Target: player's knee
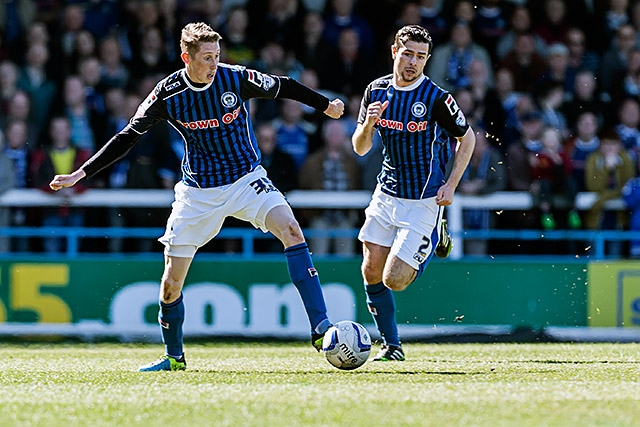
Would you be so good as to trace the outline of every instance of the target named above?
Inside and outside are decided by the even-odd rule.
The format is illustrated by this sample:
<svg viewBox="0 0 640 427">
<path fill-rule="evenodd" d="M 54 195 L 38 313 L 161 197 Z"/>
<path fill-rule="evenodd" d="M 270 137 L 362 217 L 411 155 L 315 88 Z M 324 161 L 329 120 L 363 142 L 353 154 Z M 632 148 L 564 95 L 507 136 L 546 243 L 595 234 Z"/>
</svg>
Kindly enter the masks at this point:
<svg viewBox="0 0 640 427">
<path fill-rule="evenodd" d="M 361 267 L 361 271 L 364 281 L 369 284 L 378 283 L 382 281 L 382 270 L 369 263 L 364 263 Z"/>
<path fill-rule="evenodd" d="M 283 224 L 280 230 L 279 234 L 286 248 L 287 247 L 291 246 L 304 242 L 304 236 L 302 231 L 298 223 L 294 218 L 290 218 Z"/>
<path fill-rule="evenodd" d="M 403 277 L 393 276 L 386 276 L 382 279 L 385 286 L 394 291 L 401 291 L 407 288 L 411 281 L 407 280 Z"/>
</svg>

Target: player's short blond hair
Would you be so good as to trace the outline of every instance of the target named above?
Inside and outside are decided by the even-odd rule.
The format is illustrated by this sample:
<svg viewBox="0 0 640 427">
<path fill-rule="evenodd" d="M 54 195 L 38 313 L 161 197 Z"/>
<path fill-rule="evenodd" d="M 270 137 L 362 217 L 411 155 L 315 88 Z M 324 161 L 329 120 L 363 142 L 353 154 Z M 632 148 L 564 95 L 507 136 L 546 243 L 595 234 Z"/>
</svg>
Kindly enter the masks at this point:
<svg viewBox="0 0 640 427">
<path fill-rule="evenodd" d="M 411 41 L 421 43 L 426 43 L 428 46 L 428 53 L 430 54 L 433 47 L 433 42 L 428 30 L 422 26 L 416 25 L 406 25 L 399 29 L 395 36 L 394 42 L 394 46 L 399 50 L 407 41 Z"/>
<path fill-rule="evenodd" d="M 181 52 L 187 52 L 191 57 L 195 57 L 199 50 L 201 43 L 213 43 L 218 42 L 221 38 L 220 34 L 216 32 L 208 25 L 202 22 L 197 23 L 189 23 L 182 29 L 180 43 Z"/>
</svg>

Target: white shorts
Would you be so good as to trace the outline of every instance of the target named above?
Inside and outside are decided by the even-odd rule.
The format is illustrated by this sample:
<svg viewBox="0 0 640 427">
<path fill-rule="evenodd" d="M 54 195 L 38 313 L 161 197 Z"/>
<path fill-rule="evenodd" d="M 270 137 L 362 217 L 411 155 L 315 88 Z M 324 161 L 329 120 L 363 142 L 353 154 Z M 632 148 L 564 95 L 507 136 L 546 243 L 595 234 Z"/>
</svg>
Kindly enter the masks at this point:
<svg viewBox="0 0 640 427">
<path fill-rule="evenodd" d="M 360 241 L 373 243 L 385 247 L 390 247 L 390 255 L 396 256 L 417 270 L 421 264 L 431 259 L 435 247 L 439 240 L 437 224 L 441 221 L 444 209 L 436 204 L 435 197 L 419 200 L 401 199 L 383 193 L 378 186 L 374 191 L 371 202 L 365 210 L 365 221 L 358 235 Z"/>
<path fill-rule="evenodd" d="M 267 176 L 266 171 L 262 166 L 258 166 L 255 170 L 231 184 L 213 188 L 198 188 L 188 186 L 181 182 L 177 183 L 174 188 L 175 194 L 175 200 L 172 204 L 172 211 L 168 219 L 165 234 L 157 240 L 165 245 L 165 254 L 173 256 L 190 258 L 194 256 L 197 249 L 203 246 L 218 234 L 226 217 L 230 216 L 247 221 L 264 232 L 268 231 L 265 223 L 268 212 L 276 206 L 288 204 L 282 193 L 275 188 Z"/>
</svg>

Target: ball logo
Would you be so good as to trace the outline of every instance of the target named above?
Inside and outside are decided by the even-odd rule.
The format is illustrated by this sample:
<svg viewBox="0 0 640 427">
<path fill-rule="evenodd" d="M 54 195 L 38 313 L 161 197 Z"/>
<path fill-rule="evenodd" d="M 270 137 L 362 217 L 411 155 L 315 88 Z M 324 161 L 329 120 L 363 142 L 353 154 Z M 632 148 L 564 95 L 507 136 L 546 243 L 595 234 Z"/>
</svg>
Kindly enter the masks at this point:
<svg viewBox="0 0 640 427">
<path fill-rule="evenodd" d="M 221 103 L 227 108 L 231 108 L 235 106 L 237 102 L 237 96 L 235 93 L 231 92 L 226 92 L 222 94 L 221 99 Z"/>
<path fill-rule="evenodd" d="M 423 117 L 426 113 L 426 107 L 424 103 L 420 102 L 417 102 L 412 105 L 411 110 L 412 114 L 416 117 Z"/>
</svg>

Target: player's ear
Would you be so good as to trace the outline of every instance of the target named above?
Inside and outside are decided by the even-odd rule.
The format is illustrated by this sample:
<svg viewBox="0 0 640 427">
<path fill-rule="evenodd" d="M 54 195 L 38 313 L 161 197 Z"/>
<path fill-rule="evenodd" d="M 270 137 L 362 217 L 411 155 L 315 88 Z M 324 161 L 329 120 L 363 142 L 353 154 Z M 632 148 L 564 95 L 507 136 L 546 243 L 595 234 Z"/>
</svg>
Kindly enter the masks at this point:
<svg viewBox="0 0 640 427">
<path fill-rule="evenodd" d="M 397 49 L 395 45 L 393 44 L 392 43 L 391 48 L 392 59 L 396 59 L 395 58 L 397 52 Z"/>
<path fill-rule="evenodd" d="M 180 56 L 183 62 L 188 65 L 191 61 L 188 52 L 182 52 Z"/>
</svg>

